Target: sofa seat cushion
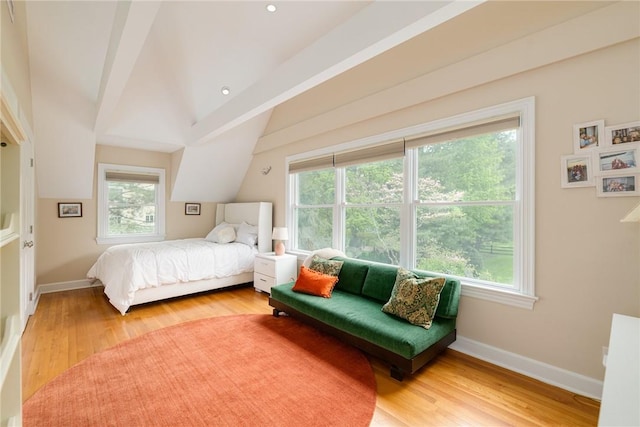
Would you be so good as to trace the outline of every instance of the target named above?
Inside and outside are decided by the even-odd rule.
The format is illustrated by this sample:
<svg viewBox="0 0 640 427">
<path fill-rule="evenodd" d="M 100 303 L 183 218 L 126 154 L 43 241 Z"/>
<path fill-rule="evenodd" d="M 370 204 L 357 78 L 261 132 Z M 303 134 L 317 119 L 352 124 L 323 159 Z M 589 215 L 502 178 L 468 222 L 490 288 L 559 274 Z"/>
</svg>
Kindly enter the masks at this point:
<svg viewBox="0 0 640 427">
<path fill-rule="evenodd" d="M 342 331 L 374 343 L 406 358 L 411 359 L 444 337 L 455 329 L 455 320 L 436 318 L 429 330 L 411 324 L 381 311 L 382 304 L 374 300 L 357 296 L 340 290 L 336 287 L 330 299 L 320 298 L 292 291 L 292 283 L 271 287 L 271 298 L 276 300 L 322 322 L 334 327 Z"/>
</svg>

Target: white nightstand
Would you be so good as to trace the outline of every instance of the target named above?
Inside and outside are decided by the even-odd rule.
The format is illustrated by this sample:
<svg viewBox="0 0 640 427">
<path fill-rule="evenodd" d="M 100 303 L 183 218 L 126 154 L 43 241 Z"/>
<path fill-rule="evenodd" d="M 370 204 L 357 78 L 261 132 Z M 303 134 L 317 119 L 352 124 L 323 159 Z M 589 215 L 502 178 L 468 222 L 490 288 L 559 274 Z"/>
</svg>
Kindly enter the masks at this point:
<svg viewBox="0 0 640 427">
<path fill-rule="evenodd" d="M 254 289 L 265 292 L 270 294 L 270 290 L 272 286 L 295 281 L 297 277 L 297 257 L 289 254 L 285 254 L 277 256 L 273 253 L 264 253 L 256 255 L 254 266 Z"/>
</svg>

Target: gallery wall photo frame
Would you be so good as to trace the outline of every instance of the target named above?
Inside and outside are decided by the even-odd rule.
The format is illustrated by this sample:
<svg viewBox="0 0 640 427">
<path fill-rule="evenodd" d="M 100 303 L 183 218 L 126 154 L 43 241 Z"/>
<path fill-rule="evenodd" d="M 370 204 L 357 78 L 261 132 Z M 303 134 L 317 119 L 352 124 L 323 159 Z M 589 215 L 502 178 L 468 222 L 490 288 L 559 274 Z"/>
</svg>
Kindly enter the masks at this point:
<svg viewBox="0 0 640 427">
<path fill-rule="evenodd" d="M 578 124 L 575 124 L 573 128 L 574 150 L 574 154 L 576 154 L 595 149 L 602 145 L 605 137 L 605 124 L 604 120 L 597 120 Z"/>
<path fill-rule="evenodd" d="M 199 203 L 185 203 L 185 215 L 200 215 L 201 208 L 201 204 Z"/>
<path fill-rule="evenodd" d="M 629 144 L 633 144 L 640 143 L 640 121 L 636 121 L 617 125 L 605 127 L 605 137 L 603 145 L 607 147 L 611 146 L 616 147 L 620 147 Z"/>
<path fill-rule="evenodd" d="M 561 185 L 564 188 L 591 187 L 595 186 L 594 173 L 592 165 L 592 157 L 590 153 L 585 153 L 583 154 L 566 155 L 561 157 Z"/>
<path fill-rule="evenodd" d="M 58 218 L 78 217 L 82 217 L 82 203 L 60 202 L 58 205 Z"/>
<path fill-rule="evenodd" d="M 609 175 L 605 176 L 598 176 L 596 184 L 597 192 L 598 197 L 614 197 L 639 196 L 640 192 L 637 185 L 640 178 L 640 174 L 632 174 Z"/>
<path fill-rule="evenodd" d="M 638 165 L 640 144 L 636 143 L 632 144 L 622 144 L 622 145 L 595 151 L 593 154 L 593 161 L 594 169 L 598 175 L 631 174 L 640 172 Z"/>
</svg>

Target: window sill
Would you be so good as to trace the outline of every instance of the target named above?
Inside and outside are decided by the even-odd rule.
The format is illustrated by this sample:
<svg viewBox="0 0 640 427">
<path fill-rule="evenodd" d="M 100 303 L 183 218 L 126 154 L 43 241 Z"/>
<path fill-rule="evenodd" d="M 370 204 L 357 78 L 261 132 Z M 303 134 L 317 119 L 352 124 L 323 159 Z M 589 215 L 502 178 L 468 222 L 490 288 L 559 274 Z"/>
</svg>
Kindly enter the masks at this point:
<svg viewBox="0 0 640 427">
<path fill-rule="evenodd" d="M 534 305 L 538 301 L 538 297 L 526 295 L 510 291 L 479 286 L 462 283 L 462 295 L 485 300 L 527 309 L 532 310 Z"/>
<path fill-rule="evenodd" d="M 163 241 L 165 237 L 164 235 L 156 235 L 152 236 L 129 236 L 107 237 L 97 237 L 96 242 L 101 245 L 125 244 L 128 243 L 141 243 Z"/>
<path fill-rule="evenodd" d="M 511 291 L 506 290 L 480 286 L 476 284 L 461 283 L 461 294 L 465 296 L 476 298 L 521 308 L 532 310 L 535 304 L 538 300 L 538 297 L 526 295 Z M 291 250 L 286 252 L 297 256 L 300 264 L 304 261 L 311 252 L 309 251 Z"/>
</svg>

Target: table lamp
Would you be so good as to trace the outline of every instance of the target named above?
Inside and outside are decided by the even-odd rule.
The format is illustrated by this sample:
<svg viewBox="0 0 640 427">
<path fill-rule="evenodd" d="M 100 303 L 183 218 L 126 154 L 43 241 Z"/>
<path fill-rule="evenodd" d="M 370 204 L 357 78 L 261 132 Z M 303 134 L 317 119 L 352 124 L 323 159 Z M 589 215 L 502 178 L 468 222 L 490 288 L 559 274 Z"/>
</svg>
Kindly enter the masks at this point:
<svg viewBox="0 0 640 427">
<path fill-rule="evenodd" d="M 284 241 L 288 240 L 288 229 L 285 227 L 274 227 L 273 230 L 272 239 L 276 241 L 274 248 L 275 254 L 279 256 L 284 254 L 285 248 Z"/>
</svg>

